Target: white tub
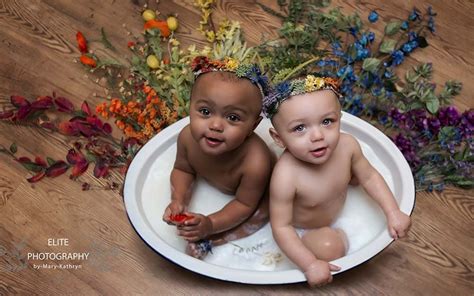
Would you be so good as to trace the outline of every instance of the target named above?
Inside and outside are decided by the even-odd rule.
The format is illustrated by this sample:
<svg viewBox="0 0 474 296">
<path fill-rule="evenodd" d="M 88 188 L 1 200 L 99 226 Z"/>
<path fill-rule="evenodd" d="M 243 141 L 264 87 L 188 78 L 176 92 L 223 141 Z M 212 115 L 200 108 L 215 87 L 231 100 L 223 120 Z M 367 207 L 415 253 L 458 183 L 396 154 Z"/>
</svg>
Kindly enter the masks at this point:
<svg viewBox="0 0 474 296">
<path fill-rule="evenodd" d="M 305 280 L 303 273 L 294 266 L 280 251 L 272 238 L 269 224 L 251 236 L 213 249 L 213 253 L 208 255 L 204 261 L 193 258 L 184 253 L 186 242 L 177 236 L 175 227 L 168 225 L 161 220 L 164 209 L 169 204 L 170 194 L 169 177 L 175 157 L 177 136 L 182 128 L 189 122 L 189 118 L 185 118 L 167 128 L 154 137 L 141 149 L 132 162 L 126 176 L 124 190 L 124 200 L 127 213 L 133 226 L 141 238 L 154 250 L 171 261 L 191 271 L 214 278 L 229 281 L 252 284 L 279 284 L 301 282 Z M 380 252 L 393 241 L 388 232 L 384 215 L 377 205 L 368 197 L 362 189 L 350 187 L 345 206 L 335 225 L 345 230 L 349 238 L 350 248 L 347 255 L 332 262 L 342 268 L 338 273 L 343 272 L 366 261 Z M 415 191 L 413 178 L 409 166 L 400 151 L 384 134 L 368 123 L 343 111 L 341 130 L 356 137 L 361 144 L 364 154 L 384 177 L 395 196 L 403 212 L 410 214 L 414 206 Z M 223 194 L 211 187 L 204 180 L 199 180 L 194 191 L 190 211 L 210 213 L 222 207 L 232 197 Z M 269 120 L 263 120 L 257 129 L 257 133 L 278 153 L 280 152 L 268 134 L 270 124 Z"/>
</svg>

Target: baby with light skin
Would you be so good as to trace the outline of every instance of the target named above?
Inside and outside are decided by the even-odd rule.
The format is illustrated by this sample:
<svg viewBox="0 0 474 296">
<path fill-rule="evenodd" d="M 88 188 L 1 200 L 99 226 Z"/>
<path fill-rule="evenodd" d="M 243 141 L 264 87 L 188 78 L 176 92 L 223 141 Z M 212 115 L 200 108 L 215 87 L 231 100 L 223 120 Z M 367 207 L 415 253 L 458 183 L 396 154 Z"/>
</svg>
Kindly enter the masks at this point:
<svg viewBox="0 0 474 296">
<path fill-rule="evenodd" d="M 261 120 L 262 100 L 266 86 L 265 79 L 255 66 L 239 64 L 236 60 L 212 61 L 204 57 L 197 57 L 192 64 L 196 79 L 192 91 L 190 103 L 190 122 L 178 135 L 176 159 L 171 174 L 171 201 L 163 215 L 163 220 L 168 223 L 177 225 L 178 235 L 184 238 L 188 243 L 186 252 L 191 256 L 202 259 L 210 250 L 210 246 L 215 246 L 250 235 L 268 222 L 268 186 L 275 159 L 266 144 L 254 131 Z M 188 211 L 188 206 L 192 197 L 193 186 L 198 176 L 222 192 L 235 197 L 221 209 L 208 215 Z M 190 218 L 177 224 L 173 217 L 184 214 Z M 212 197 L 206 197 L 207 202 L 212 203 Z"/>
<path fill-rule="evenodd" d="M 270 218 L 273 235 L 281 250 L 303 271 L 310 286 L 321 286 L 332 282 L 331 271 L 337 271 L 341 268 L 328 262 L 346 255 L 348 248 L 348 240 L 343 230 L 331 227 L 340 213 L 345 202 L 349 184 L 361 185 L 382 209 L 387 219 L 388 231 L 393 238 L 397 239 L 405 236 L 411 225 L 410 217 L 401 211 L 392 193 L 383 178 L 364 156 L 357 140 L 352 136 L 340 131 L 342 113 L 339 99 L 338 84 L 335 79 L 309 75 L 303 78 L 283 82 L 275 87 L 275 91 L 264 99 L 264 113 L 271 119 L 273 126 L 270 130 L 270 134 L 278 146 L 285 149 L 278 161 L 272 174 L 270 188 Z"/>
</svg>

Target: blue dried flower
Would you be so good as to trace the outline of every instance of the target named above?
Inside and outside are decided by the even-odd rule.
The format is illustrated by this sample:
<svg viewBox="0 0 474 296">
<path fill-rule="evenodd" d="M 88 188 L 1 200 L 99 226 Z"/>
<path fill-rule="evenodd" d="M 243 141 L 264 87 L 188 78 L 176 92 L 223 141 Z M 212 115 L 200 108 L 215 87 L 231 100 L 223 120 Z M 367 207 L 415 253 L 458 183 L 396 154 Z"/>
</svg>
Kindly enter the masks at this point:
<svg viewBox="0 0 474 296">
<path fill-rule="evenodd" d="M 404 21 L 404 23 L 403 21 L 400 27 L 402 30 L 407 30 L 409 26 L 409 25 L 408 21 Z"/>
<path fill-rule="evenodd" d="M 368 35 L 368 39 L 371 44 L 375 39 L 375 33 L 373 32 L 369 32 Z"/>
<path fill-rule="evenodd" d="M 401 50 L 397 50 L 392 53 L 391 56 L 393 59 L 393 64 L 396 66 L 400 65 L 404 60 L 404 55 L 402 51 Z"/>
<path fill-rule="evenodd" d="M 362 34 L 358 41 L 359 44 L 363 46 L 366 46 L 369 40 L 368 39 L 368 35 L 366 34 Z"/>
<path fill-rule="evenodd" d="M 350 27 L 349 29 L 349 33 L 355 37 L 356 37 L 359 30 L 357 27 Z"/>
<path fill-rule="evenodd" d="M 368 18 L 368 19 L 371 23 L 375 23 L 377 21 L 379 17 L 378 13 L 374 10 L 372 10 L 369 15 Z"/>
<path fill-rule="evenodd" d="M 331 47 L 332 51 L 335 56 L 339 56 L 339 57 L 344 55 L 344 51 L 343 53 L 341 45 L 339 42 L 333 42 L 332 44 L 331 42 Z"/>
<path fill-rule="evenodd" d="M 363 45 L 358 42 L 354 43 L 354 44 L 356 51 L 356 56 L 355 60 L 362 60 L 368 57 L 369 55 L 369 50 L 363 46 Z"/>
<path fill-rule="evenodd" d="M 392 78 L 393 77 L 393 73 L 391 69 L 389 68 L 387 68 L 384 73 L 384 77 L 390 79 L 388 78 Z"/>
<path fill-rule="evenodd" d="M 417 40 L 418 36 L 416 32 L 412 31 L 411 31 L 408 33 L 409 41 L 413 41 Z"/>
<path fill-rule="evenodd" d="M 410 12 L 409 19 L 410 21 L 421 20 L 421 15 L 419 10 L 415 8 L 414 8 L 411 13 Z"/>
<path fill-rule="evenodd" d="M 432 16 L 430 16 L 428 21 L 428 25 L 427 25 L 429 29 L 432 33 L 435 33 L 435 26 L 434 17 Z"/>
<path fill-rule="evenodd" d="M 405 43 L 402 47 L 402 51 L 406 53 L 408 53 L 412 52 L 414 48 L 412 43 L 410 42 Z"/>
<path fill-rule="evenodd" d="M 429 16 L 436 16 L 437 14 L 437 13 L 433 11 L 431 4 L 429 7 L 428 5 L 427 11 Z"/>
</svg>

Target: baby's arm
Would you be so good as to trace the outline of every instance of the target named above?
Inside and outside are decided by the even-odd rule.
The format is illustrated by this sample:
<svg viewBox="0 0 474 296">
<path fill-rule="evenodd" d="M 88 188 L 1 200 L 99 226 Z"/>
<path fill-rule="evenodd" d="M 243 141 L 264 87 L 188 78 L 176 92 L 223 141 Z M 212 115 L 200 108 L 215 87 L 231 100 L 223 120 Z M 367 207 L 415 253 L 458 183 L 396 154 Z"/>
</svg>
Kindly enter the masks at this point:
<svg viewBox="0 0 474 296">
<path fill-rule="evenodd" d="M 390 235 L 395 239 L 405 236 L 411 225 L 410 218 L 409 216 L 400 211 L 395 199 L 391 191 L 383 178 L 380 174 L 368 161 L 363 154 L 360 146 L 356 139 L 351 136 L 348 136 L 349 146 L 353 148 L 352 163 L 352 172 L 357 178 L 364 189 L 380 206 L 386 215 Z"/>
<path fill-rule="evenodd" d="M 238 187 L 234 199 L 227 204 L 220 210 L 207 216 L 194 213 L 189 213 L 195 217 L 184 222 L 184 226 L 180 226 L 180 235 L 187 240 L 193 242 L 213 234 L 220 233 L 235 227 L 249 218 L 256 209 L 265 192 L 271 172 L 271 156 L 268 151 L 263 149 L 259 151 L 253 151 L 248 153 L 249 157 L 244 161 L 242 169 L 243 173 Z"/>
<path fill-rule="evenodd" d="M 164 212 L 163 219 L 166 222 L 170 224 L 172 223 L 170 216 L 182 213 L 182 212 L 186 211 L 188 205 L 191 198 L 192 189 L 195 178 L 195 175 L 187 160 L 186 151 L 185 137 L 184 133 L 188 132 L 185 127 L 178 137 L 176 159 L 170 176 L 171 188 L 171 201 Z"/>
<path fill-rule="evenodd" d="M 332 281 L 331 269 L 334 271 L 339 269 L 338 267 L 317 259 L 313 253 L 305 246 L 292 225 L 293 215 L 293 205 L 296 194 L 296 188 L 292 185 L 293 183 L 291 171 L 279 162 L 273 172 L 270 187 L 270 219 L 274 238 L 280 248 L 292 262 L 296 264 L 304 273 L 310 286 L 326 284 Z"/>
</svg>

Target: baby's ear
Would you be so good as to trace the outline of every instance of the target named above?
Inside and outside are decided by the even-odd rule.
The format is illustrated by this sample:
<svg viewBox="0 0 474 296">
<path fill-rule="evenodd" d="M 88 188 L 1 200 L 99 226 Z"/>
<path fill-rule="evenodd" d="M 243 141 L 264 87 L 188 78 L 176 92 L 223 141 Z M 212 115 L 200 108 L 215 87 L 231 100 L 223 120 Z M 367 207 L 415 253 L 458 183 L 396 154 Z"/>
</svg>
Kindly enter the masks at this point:
<svg viewBox="0 0 474 296">
<path fill-rule="evenodd" d="M 282 148 L 285 149 L 286 147 L 277 131 L 276 131 L 273 127 L 269 129 L 269 132 L 271 136 L 277 145 Z"/>
</svg>

